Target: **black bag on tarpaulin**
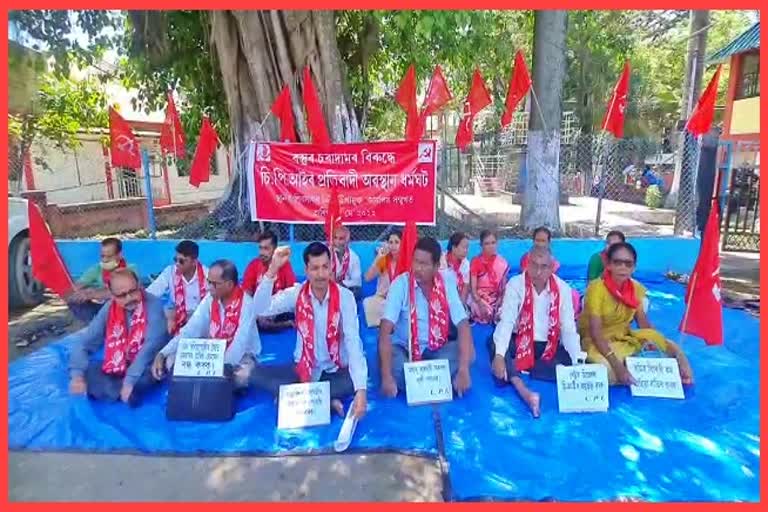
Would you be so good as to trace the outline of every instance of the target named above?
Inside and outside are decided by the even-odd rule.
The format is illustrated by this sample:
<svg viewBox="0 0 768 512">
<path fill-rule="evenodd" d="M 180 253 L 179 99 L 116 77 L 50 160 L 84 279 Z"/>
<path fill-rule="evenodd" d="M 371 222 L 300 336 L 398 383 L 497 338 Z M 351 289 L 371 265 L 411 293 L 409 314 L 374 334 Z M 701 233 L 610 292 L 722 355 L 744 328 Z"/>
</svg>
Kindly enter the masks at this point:
<svg viewBox="0 0 768 512">
<path fill-rule="evenodd" d="M 182 421 L 219 422 L 231 420 L 234 416 L 235 410 L 231 372 L 225 371 L 225 377 L 171 377 L 169 386 L 166 411 L 167 420 Z"/>
</svg>

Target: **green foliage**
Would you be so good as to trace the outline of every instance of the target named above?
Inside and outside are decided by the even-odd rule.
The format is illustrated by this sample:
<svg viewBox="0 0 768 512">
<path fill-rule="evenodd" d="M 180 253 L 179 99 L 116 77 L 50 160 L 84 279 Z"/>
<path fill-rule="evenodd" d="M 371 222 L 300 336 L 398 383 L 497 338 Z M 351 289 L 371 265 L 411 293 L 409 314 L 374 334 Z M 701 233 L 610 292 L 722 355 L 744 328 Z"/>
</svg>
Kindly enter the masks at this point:
<svg viewBox="0 0 768 512">
<path fill-rule="evenodd" d="M 663 196 L 658 185 L 651 185 L 646 189 L 645 200 L 645 205 L 650 208 L 654 209 L 659 208 L 663 205 Z"/>
</svg>

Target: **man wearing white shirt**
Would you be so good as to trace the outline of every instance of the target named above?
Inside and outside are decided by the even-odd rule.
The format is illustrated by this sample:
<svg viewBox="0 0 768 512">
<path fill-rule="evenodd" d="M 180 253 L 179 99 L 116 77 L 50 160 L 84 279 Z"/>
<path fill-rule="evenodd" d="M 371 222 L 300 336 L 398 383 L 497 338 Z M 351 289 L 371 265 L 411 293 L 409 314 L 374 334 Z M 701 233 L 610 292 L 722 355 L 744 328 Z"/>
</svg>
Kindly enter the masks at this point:
<svg viewBox="0 0 768 512">
<path fill-rule="evenodd" d="M 231 372 L 234 378 L 234 388 L 247 387 L 250 376 L 261 350 L 261 346 L 252 299 L 238 284 L 238 273 L 234 264 L 227 260 L 218 260 L 211 265 L 208 275 L 208 293 L 199 305 L 187 323 L 173 339 L 157 355 L 153 364 L 152 372 L 155 379 L 160 381 L 172 369 L 179 341 L 183 338 L 210 338 L 223 339 L 227 342 L 224 360 L 226 373 Z"/>
<path fill-rule="evenodd" d="M 276 252 L 264 277 L 255 292 L 253 308 L 261 315 L 275 315 L 288 312 L 295 312 L 296 318 L 297 340 L 294 355 L 295 364 L 259 366 L 252 373 L 251 382 L 254 386 L 268 391 L 277 397 L 281 385 L 303 382 L 330 381 L 331 407 L 338 415 L 345 415 L 341 399 L 354 394 L 353 413 L 358 419 L 363 416 L 367 408 L 367 385 L 368 371 L 359 331 L 359 322 L 356 302 L 352 292 L 332 280 L 330 251 L 323 243 L 313 242 L 304 250 L 303 257 L 305 264 L 306 282 L 272 295 L 272 289 L 279 268 L 289 257 L 289 251 Z"/>
<path fill-rule="evenodd" d="M 350 238 L 350 230 L 346 226 L 340 225 L 335 231 L 333 235 L 333 242 L 334 250 L 332 254 L 332 267 L 335 272 L 335 276 L 336 282 L 348 289 L 352 292 L 356 300 L 360 300 L 362 281 L 362 273 L 360 260 L 357 254 L 349 248 Z"/>
<path fill-rule="evenodd" d="M 501 313 L 501 319 L 488 343 L 489 355 L 492 362 L 492 372 L 498 385 L 511 383 L 525 403 L 529 406 L 534 417 L 538 419 L 540 412 L 540 395 L 530 391 L 520 377 L 520 372 L 529 371 L 532 377 L 547 380 L 555 380 L 555 368 L 557 364 L 569 365 L 578 358 L 581 351 L 580 340 L 575 324 L 570 286 L 553 274 L 553 261 L 550 249 L 546 247 L 534 247 L 529 254 L 527 271 L 509 280 L 506 286 Z"/>
<path fill-rule="evenodd" d="M 146 291 L 159 298 L 163 297 L 167 292 L 170 296 L 171 307 L 166 309 L 168 332 L 174 336 L 186 323 L 207 293 L 207 286 L 206 281 L 208 269 L 199 262 L 199 247 L 194 241 L 184 240 L 177 245 L 175 249 L 176 254 L 174 260 L 175 264 L 167 266 L 162 272 L 150 285 Z"/>
</svg>

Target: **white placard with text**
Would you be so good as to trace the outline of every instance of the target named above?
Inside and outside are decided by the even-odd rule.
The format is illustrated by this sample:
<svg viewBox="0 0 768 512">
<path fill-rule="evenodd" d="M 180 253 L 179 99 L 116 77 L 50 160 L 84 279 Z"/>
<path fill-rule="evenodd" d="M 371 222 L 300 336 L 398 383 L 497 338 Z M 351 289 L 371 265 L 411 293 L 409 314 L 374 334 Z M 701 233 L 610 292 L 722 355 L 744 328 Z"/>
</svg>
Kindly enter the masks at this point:
<svg viewBox="0 0 768 512">
<path fill-rule="evenodd" d="M 449 363 L 447 359 L 432 360 L 404 363 L 404 370 L 407 401 L 408 405 L 417 405 L 433 403 L 447 402 L 453 400 L 453 391 Z"/>
<path fill-rule="evenodd" d="M 680 399 L 685 398 L 677 360 L 673 358 L 650 358 L 626 357 L 626 364 L 627 368 L 638 384 L 631 385 L 632 396 Z"/>
<path fill-rule="evenodd" d="M 330 424 L 330 384 L 327 380 L 322 382 L 299 383 L 280 386 L 279 391 L 278 414 L 278 429 L 291 429 Z"/>
<path fill-rule="evenodd" d="M 174 364 L 173 375 L 183 377 L 223 377 L 224 369 L 224 356 L 226 348 L 226 340 L 220 339 L 192 338 L 182 338 L 178 344 Z"/>
<path fill-rule="evenodd" d="M 572 366 L 556 365 L 556 374 L 559 412 L 563 413 L 580 412 L 606 412 L 609 407 L 609 388 L 607 368 L 600 364 L 585 364 Z"/>
</svg>

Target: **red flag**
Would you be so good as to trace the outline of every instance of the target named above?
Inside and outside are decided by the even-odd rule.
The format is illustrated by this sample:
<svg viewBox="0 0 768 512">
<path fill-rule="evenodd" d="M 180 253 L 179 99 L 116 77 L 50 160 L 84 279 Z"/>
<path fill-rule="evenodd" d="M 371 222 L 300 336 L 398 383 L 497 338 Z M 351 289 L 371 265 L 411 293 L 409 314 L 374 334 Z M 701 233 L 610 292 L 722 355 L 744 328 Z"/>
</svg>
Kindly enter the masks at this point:
<svg viewBox="0 0 768 512">
<path fill-rule="evenodd" d="M 325 229 L 327 237 L 329 250 L 333 251 L 333 236 L 335 231 L 341 224 L 342 219 L 337 189 L 332 187 L 325 222 Z M 336 257 L 331 257 L 331 272 L 334 277 L 336 274 Z"/>
<path fill-rule="evenodd" d="M 32 267 L 32 273 L 35 278 L 62 298 L 66 297 L 73 290 L 73 283 L 51 234 L 37 205 L 33 201 L 28 201 L 29 234 L 30 238 L 30 256 Z"/>
<path fill-rule="evenodd" d="M 522 51 L 518 50 L 515 56 L 515 60 L 513 72 L 510 80 L 505 103 L 505 110 L 501 119 L 501 126 L 506 127 L 511 123 L 514 111 L 520 102 L 528 93 L 531 87 L 532 83 L 524 58 Z"/>
<path fill-rule="evenodd" d="M 699 98 L 693 113 L 688 122 L 686 128 L 688 132 L 695 136 L 700 136 L 709 132 L 713 121 L 719 79 L 722 65 L 719 65 L 716 71 L 705 90 Z"/>
<path fill-rule="evenodd" d="M 419 117 L 418 130 L 419 138 L 423 135 L 426 128 L 426 119 L 431 115 L 438 112 L 443 108 L 453 99 L 441 69 L 438 64 L 434 71 L 427 90 Z"/>
<path fill-rule="evenodd" d="M 190 171 L 190 184 L 195 187 L 199 187 L 201 183 L 209 181 L 210 175 L 210 159 L 214 155 L 218 145 L 218 135 L 208 118 L 204 115 L 197 146 L 191 166 Z"/>
<path fill-rule="evenodd" d="M 405 131 L 405 140 L 418 140 L 421 134 L 418 133 L 419 119 L 417 103 L 416 79 L 415 66 L 411 64 L 398 89 L 395 96 L 396 101 L 406 113 L 407 117 Z"/>
<path fill-rule="evenodd" d="M 176 109 L 174 100 L 171 92 L 168 92 L 168 101 L 164 123 L 160 135 L 160 147 L 167 153 L 173 154 L 178 158 L 185 158 L 186 154 L 185 136 L 179 115 Z"/>
<path fill-rule="evenodd" d="M 396 266 L 395 277 L 403 273 L 411 270 L 413 255 L 418 238 L 418 233 L 416 225 L 414 221 L 407 221 L 402 235 L 398 260 Z"/>
<path fill-rule="evenodd" d="M 686 293 L 686 311 L 680 326 L 681 332 L 703 338 L 708 345 L 719 345 L 723 343 L 722 303 L 720 292 L 720 221 L 717 200 L 713 199 L 703 236 L 700 252 L 689 281 Z"/>
<path fill-rule="evenodd" d="M 290 89 L 286 84 L 271 107 L 271 112 L 276 116 L 280 123 L 280 136 L 279 140 L 282 142 L 297 142 L 295 128 L 295 122 L 292 109 Z"/>
<path fill-rule="evenodd" d="M 111 166 L 138 169 L 142 167 L 139 143 L 130 126 L 114 108 L 109 107 L 109 121 Z"/>
<path fill-rule="evenodd" d="M 620 77 L 616 84 L 602 124 L 602 129 L 612 133 L 617 138 L 623 138 L 625 113 L 627 104 L 630 74 L 630 65 L 628 60 Z"/>
<path fill-rule="evenodd" d="M 483 109 L 492 103 L 491 97 L 486 87 L 480 71 L 476 69 L 473 74 L 471 87 L 464 105 L 464 111 L 461 121 L 457 130 L 455 142 L 457 147 L 462 150 L 472 142 L 474 133 L 473 130 L 473 124 L 475 116 Z"/>
<path fill-rule="evenodd" d="M 329 145 L 331 142 L 323 114 L 322 107 L 312 79 L 309 66 L 305 66 L 303 74 L 303 100 L 305 105 L 307 116 L 307 122 L 313 144 Z"/>
</svg>

